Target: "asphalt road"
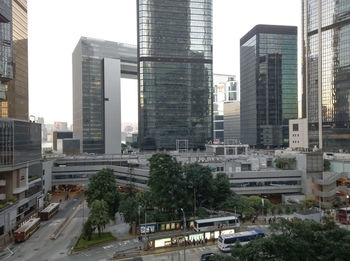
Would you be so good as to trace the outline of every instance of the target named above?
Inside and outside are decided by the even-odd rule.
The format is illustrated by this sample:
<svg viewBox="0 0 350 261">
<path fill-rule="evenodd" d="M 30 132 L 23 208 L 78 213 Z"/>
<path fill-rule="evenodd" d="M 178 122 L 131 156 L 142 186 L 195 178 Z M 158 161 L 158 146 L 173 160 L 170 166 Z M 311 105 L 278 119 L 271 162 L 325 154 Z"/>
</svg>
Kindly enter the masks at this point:
<svg viewBox="0 0 350 261">
<path fill-rule="evenodd" d="M 136 239 L 114 242 L 101 247 L 93 248 L 70 256 L 68 253 L 75 243 L 82 229 L 83 221 L 88 215 L 88 210 L 85 203 L 85 208 L 81 208 L 71 222 L 63 231 L 59 237 L 55 240 L 49 240 L 50 236 L 64 220 L 67 216 L 71 215 L 75 208 L 80 204 L 82 199 L 81 198 L 66 203 L 64 207 L 50 220 L 42 223 L 40 229 L 36 232 L 26 241 L 22 243 L 14 245 L 11 249 L 14 253 L 3 260 L 10 261 L 20 260 L 27 261 L 49 261 L 53 260 L 58 261 L 72 261 L 107 260 L 111 259 L 116 252 L 132 251 L 137 249 L 143 244 Z M 184 253 L 183 249 L 179 250 L 174 248 L 173 252 L 143 256 L 136 259 L 125 259 L 128 260 L 148 261 L 155 260 L 159 260 L 184 261 Z M 202 254 L 212 252 L 218 252 L 217 245 L 212 246 L 204 246 L 196 248 L 186 249 L 186 261 L 199 260 Z M 260 229 L 269 234 L 269 230 L 268 225 L 251 225 L 244 226 L 244 230 Z M 123 223 L 113 228 L 119 231 L 123 230 Z"/>
<path fill-rule="evenodd" d="M 171 252 L 163 254 L 153 255 L 143 256 L 142 259 L 144 261 L 185 261 L 183 260 L 190 261 L 199 261 L 201 257 L 202 254 L 209 253 L 215 253 L 220 254 L 216 245 L 212 245 L 214 246 L 210 246 L 195 248 L 188 249 L 184 252 L 183 249 L 179 250 L 180 251 Z M 186 258 L 187 259 L 184 258 L 184 254 L 185 252 Z"/>
<path fill-rule="evenodd" d="M 82 217 L 83 209 L 80 209 L 77 214 L 78 217 L 74 218 L 61 234 L 56 240 L 50 240 L 51 235 L 65 219 L 67 217 L 71 215 L 81 202 L 83 198 L 79 198 L 67 202 L 63 202 L 62 207 L 58 212 L 51 220 L 42 222 L 39 229 L 25 242 L 14 244 L 10 249 L 13 253 L 13 255 L 7 256 L 2 260 L 11 261 L 15 261 L 19 260 L 28 261 L 32 261 L 58 260 L 67 255 L 68 251 L 73 245 L 82 228 Z"/>
</svg>

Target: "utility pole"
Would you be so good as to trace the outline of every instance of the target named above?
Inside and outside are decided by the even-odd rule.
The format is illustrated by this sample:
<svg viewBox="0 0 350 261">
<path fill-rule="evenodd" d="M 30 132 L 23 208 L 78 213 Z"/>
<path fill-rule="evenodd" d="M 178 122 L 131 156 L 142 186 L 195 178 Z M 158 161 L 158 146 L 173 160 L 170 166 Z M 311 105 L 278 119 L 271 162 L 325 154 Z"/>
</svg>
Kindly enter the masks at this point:
<svg viewBox="0 0 350 261">
<path fill-rule="evenodd" d="M 140 227 L 140 211 L 141 207 L 139 204 L 138 209 L 138 223 Z"/>
<path fill-rule="evenodd" d="M 186 237 L 184 232 L 184 260 L 185 261 L 186 261 L 186 251 L 185 253 L 186 247 Z M 186 221 L 185 214 L 183 208 L 181 208 L 182 214 L 183 212 L 184 226 L 184 231 L 186 230 Z"/>
<path fill-rule="evenodd" d="M 195 186 L 193 186 L 194 190 L 194 215 L 196 215 L 196 190 Z"/>
</svg>

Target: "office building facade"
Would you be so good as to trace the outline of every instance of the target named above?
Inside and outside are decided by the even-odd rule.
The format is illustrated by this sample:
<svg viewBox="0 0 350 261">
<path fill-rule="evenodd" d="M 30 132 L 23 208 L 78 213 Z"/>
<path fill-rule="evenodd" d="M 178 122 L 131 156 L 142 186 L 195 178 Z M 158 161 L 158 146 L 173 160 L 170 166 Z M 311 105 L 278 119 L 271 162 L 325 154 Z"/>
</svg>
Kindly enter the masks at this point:
<svg viewBox="0 0 350 261">
<path fill-rule="evenodd" d="M 226 144 L 239 144 L 240 142 L 241 137 L 240 122 L 240 101 L 236 100 L 237 101 L 228 101 L 224 103 L 224 140 Z"/>
<path fill-rule="evenodd" d="M 224 133 L 225 127 L 224 128 L 225 123 L 224 114 L 224 104 L 227 102 L 231 102 L 239 100 L 239 91 L 237 82 L 236 77 L 232 75 L 214 74 L 213 77 L 213 134 L 213 138 L 214 142 L 224 142 L 225 137 Z"/>
<path fill-rule="evenodd" d="M 28 121 L 28 63 L 27 18 L 27 0 L 3 0 L 0 4 L 0 79 L 1 83 L 0 90 L 0 205 L 0 245 L 5 244 L 13 238 L 12 231 L 22 224 L 27 219 L 34 215 L 43 204 L 41 154 L 41 125 L 34 122 Z"/>
<path fill-rule="evenodd" d="M 124 78 L 137 79 L 137 52 L 135 46 L 107 41 L 94 39 L 85 37 L 81 37 L 73 53 L 73 137 L 80 140 L 81 152 L 101 154 L 121 154 L 121 115 L 120 78 Z"/>
<path fill-rule="evenodd" d="M 53 147 L 52 147 L 54 151 L 57 151 L 57 148 L 58 140 L 69 139 L 73 139 L 73 132 L 69 131 L 53 131 Z"/>
<path fill-rule="evenodd" d="M 345 0 L 331 0 L 327 1 L 311 0 L 303 0 L 302 8 L 303 20 L 302 32 L 303 38 L 303 66 L 302 70 L 303 76 L 303 117 L 308 119 L 308 136 L 310 148 L 318 147 L 328 151 L 337 151 L 341 150 L 350 151 L 350 89 L 349 85 L 350 79 L 350 2 Z"/>
<path fill-rule="evenodd" d="M 297 88 L 297 27 L 291 26 L 261 25 L 257 25 L 240 40 L 240 59 L 241 81 L 240 87 L 241 99 L 240 109 L 241 111 L 241 139 L 242 143 L 257 147 L 277 147 L 288 146 L 288 131 L 289 119 L 295 119 L 298 115 Z"/>
<path fill-rule="evenodd" d="M 5 0 L 0 2 L 0 107 L 1 105 L 0 114 L 1 117 L 3 114 L 7 115 L 7 105 L 5 109 L 4 103 L 6 99 L 6 92 L 8 88 L 8 83 L 13 77 L 13 56 L 12 33 L 12 5 L 11 0 Z"/>
<path fill-rule="evenodd" d="M 138 60 L 139 82 L 139 141 L 141 149 L 145 150 L 166 149 L 176 149 L 176 141 L 183 140 L 188 141 L 188 147 L 195 149 L 204 149 L 206 143 L 212 140 L 213 123 L 212 93 L 212 0 L 188 0 L 182 1 L 162 0 L 138 0 Z"/>
</svg>

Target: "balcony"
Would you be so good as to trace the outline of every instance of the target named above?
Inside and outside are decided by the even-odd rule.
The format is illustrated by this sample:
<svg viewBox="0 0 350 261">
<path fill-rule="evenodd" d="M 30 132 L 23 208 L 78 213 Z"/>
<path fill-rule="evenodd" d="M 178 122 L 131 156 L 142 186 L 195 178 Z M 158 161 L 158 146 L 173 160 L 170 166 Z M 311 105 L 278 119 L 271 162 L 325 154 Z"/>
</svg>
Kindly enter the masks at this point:
<svg viewBox="0 0 350 261">
<path fill-rule="evenodd" d="M 301 185 L 281 185 L 277 186 L 262 186 L 242 187 L 231 187 L 231 190 L 238 194 L 242 195 L 246 195 L 267 194 L 271 194 L 292 193 L 301 193 L 302 191 Z"/>
</svg>

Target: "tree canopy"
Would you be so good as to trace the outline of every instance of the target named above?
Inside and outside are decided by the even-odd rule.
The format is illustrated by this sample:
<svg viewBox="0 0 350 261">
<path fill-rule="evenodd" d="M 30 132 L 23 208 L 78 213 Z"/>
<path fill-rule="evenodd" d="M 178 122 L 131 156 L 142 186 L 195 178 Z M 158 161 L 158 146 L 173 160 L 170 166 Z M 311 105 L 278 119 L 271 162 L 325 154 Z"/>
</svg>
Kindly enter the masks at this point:
<svg viewBox="0 0 350 261">
<path fill-rule="evenodd" d="M 154 202 L 157 206 L 170 212 L 183 208 L 188 204 L 188 200 L 186 190 L 186 184 L 183 173 L 181 164 L 168 154 L 162 153 L 157 153 L 152 156 L 149 160 L 150 164 L 150 173 L 148 183 L 151 192 L 153 197 Z"/>
<path fill-rule="evenodd" d="M 219 203 L 222 202 L 226 201 L 226 199 L 230 197 L 231 194 L 232 196 L 232 190 L 231 192 L 229 180 L 226 175 L 227 174 L 222 173 L 218 173 L 220 174 L 217 174 L 215 179 L 214 180 L 214 187 L 215 191 L 214 196 L 214 201 Z"/>
<path fill-rule="evenodd" d="M 114 172 L 110 169 L 102 169 L 96 174 L 91 177 L 89 181 L 88 188 L 85 192 L 85 195 L 87 199 L 88 205 L 91 209 L 92 203 L 96 200 L 103 200 L 107 203 L 108 211 L 110 218 L 114 218 L 115 214 L 118 210 L 120 198 L 119 193 L 115 179 Z"/>
<path fill-rule="evenodd" d="M 109 221 L 108 207 L 107 203 L 103 200 L 95 200 L 91 205 L 91 212 L 89 218 L 90 222 L 93 227 L 97 228 L 98 232 L 99 236 L 103 230 L 108 223 Z"/>
<path fill-rule="evenodd" d="M 313 221 L 303 221 L 299 220 L 289 221 L 285 219 L 280 219 L 277 223 L 272 225 L 273 232 L 271 236 L 254 240 L 245 246 L 237 245 L 232 248 L 232 255 L 231 260 L 245 260 L 243 261 L 270 260 L 276 261 L 283 260 L 306 260 L 310 261 L 323 260 L 349 260 L 348 250 L 350 246 L 350 233 L 344 229 L 339 228 L 335 223 L 327 220 L 324 224 L 317 223 Z M 216 260 L 228 260 L 217 257 Z"/>
<path fill-rule="evenodd" d="M 195 204 L 196 208 L 203 206 L 207 207 L 211 206 L 213 202 L 214 190 L 215 189 L 213 181 L 213 177 L 211 171 L 209 167 L 199 165 L 197 162 L 193 164 L 187 164 L 183 167 L 185 174 L 185 178 L 188 190 L 187 189 L 188 194 L 188 198 L 192 206 Z"/>
</svg>

